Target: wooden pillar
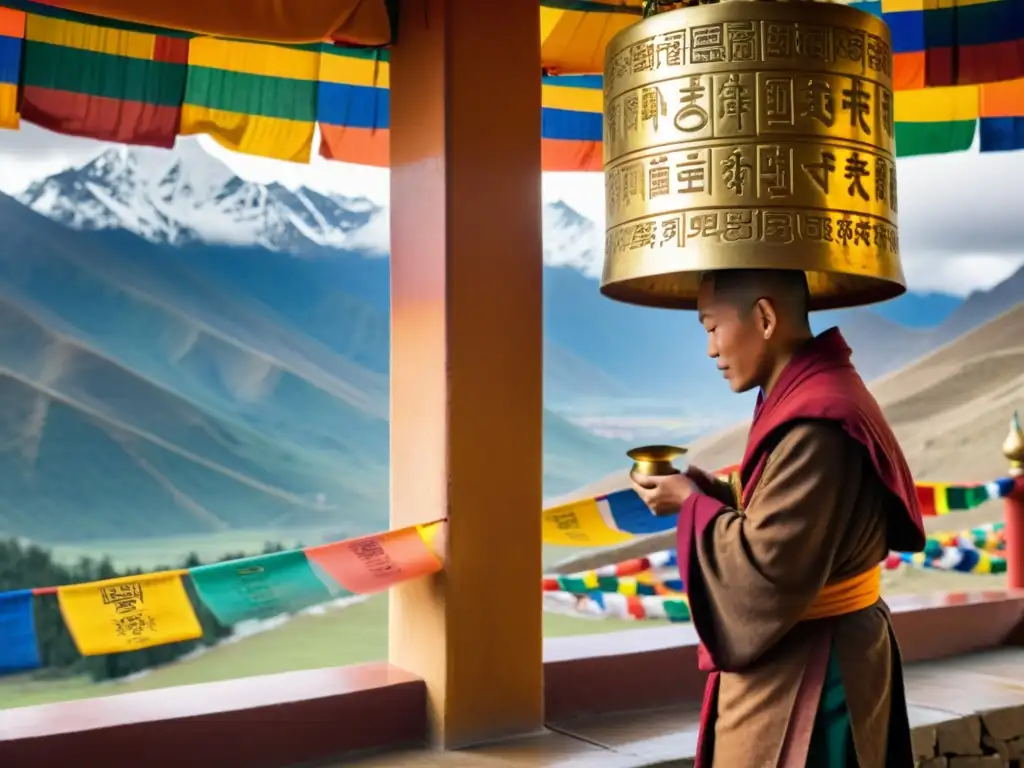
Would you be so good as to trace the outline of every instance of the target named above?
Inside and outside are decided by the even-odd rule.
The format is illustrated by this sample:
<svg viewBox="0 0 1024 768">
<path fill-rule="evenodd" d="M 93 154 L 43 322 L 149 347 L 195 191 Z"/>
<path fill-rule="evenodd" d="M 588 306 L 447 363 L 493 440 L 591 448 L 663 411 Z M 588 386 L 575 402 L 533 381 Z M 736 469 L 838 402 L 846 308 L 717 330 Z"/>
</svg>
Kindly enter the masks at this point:
<svg viewBox="0 0 1024 768">
<path fill-rule="evenodd" d="M 1004 501 L 1004 510 L 1007 568 L 1007 588 L 1018 589 L 1024 588 L 1024 483 L 1021 478 L 1017 478 L 1016 489 Z"/>
<path fill-rule="evenodd" d="M 1010 462 L 1010 476 L 1015 479 L 1015 486 L 1004 500 L 1004 512 L 1007 568 L 1007 586 L 1012 589 L 1024 588 L 1024 435 L 1018 414 L 1015 412 L 1011 420 L 1009 433 L 1002 446 L 1004 455 Z"/>
<path fill-rule="evenodd" d="M 542 360 L 542 260 L 541 225 L 539 14 L 537 0 L 400 0 L 397 42 L 390 58 L 391 192 L 391 526 L 449 517 L 446 573 L 406 585 L 391 592 L 389 661 L 423 677 L 427 682 L 435 743 L 442 748 L 454 748 L 539 729 L 543 723 L 541 594 Z"/>
</svg>

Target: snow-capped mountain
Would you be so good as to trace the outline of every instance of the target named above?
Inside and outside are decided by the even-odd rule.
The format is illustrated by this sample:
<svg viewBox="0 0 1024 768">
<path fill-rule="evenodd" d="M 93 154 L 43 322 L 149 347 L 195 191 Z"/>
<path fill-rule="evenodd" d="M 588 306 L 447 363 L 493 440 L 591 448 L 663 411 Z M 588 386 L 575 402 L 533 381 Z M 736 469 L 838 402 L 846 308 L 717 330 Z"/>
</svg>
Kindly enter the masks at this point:
<svg viewBox="0 0 1024 768">
<path fill-rule="evenodd" d="M 590 277 L 600 277 L 603 260 L 603 238 L 596 223 L 584 216 L 562 201 L 545 205 L 543 213 L 543 235 L 544 263 L 549 266 L 562 266 L 575 268 Z"/>
<path fill-rule="evenodd" d="M 90 162 L 32 183 L 17 199 L 37 212 L 73 228 L 85 230 L 124 229 L 154 242 L 179 245 L 194 242 L 258 246 L 281 251 L 301 251 L 310 246 L 348 247 L 353 232 L 366 226 L 381 210 L 369 199 L 325 195 L 304 187 L 294 191 L 276 183 L 265 185 L 241 179 L 219 160 L 205 152 L 197 142 L 185 140 L 172 151 L 158 149 L 117 147 L 105 150 Z"/>
<path fill-rule="evenodd" d="M 302 252 L 314 247 L 341 248 L 386 256 L 389 238 L 387 209 L 368 199 L 323 194 L 305 187 L 290 189 L 278 183 L 262 184 L 242 179 L 218 159 L 207 153 L 195 140 L 184 139 L 172 151 L 134 147 L 110 147 L 89 162 L 34 182 L 16 198 L 40 214 L 79 230 L 128 230 L 152 242 L 179 245 L 196 242 L 260 247 L 283 252 Z M 547 265 L 573 267 L 592 277 L 599 273 L 601 264 L 601 236 L 597 225 L 561 201 L 544 206 L 544 260 Z"/>
<path fill-rule="evenodd" d="M 335 248 L 340 258 L 316 258 L 332 288 L 347 294 L 323 298 L 314 310 L 326 314 L 311 325 L 343 324 L 361 328 L 355 303 L 387 309 L 387 264 L 380 263 L 389 250 L 389 210 L 368 197 L 350 197 L 245 180 L 192 139 L 185 139 L 172 150 L 120 147 L 102 148 L 86 163 L 35 181 L 18 196 L 19 201 L 41 215 L 77 230 L 133 233 L 153 243 L 188 247 L 207 269 L 242 269 L 221 246 L 229 245 L 246 267 L 259 262 L 261 271 L 289 267 L 265 252 L 323 257 Z M 698 375 L 682 350 L 703 350 L 705 342 L 699 325 L 680 313 L 661 313 L 608 301 L 600 296 L 596 282 L 603 260 L 602 226 L 561 201 L 545 205 L 543 222 L 545 322 L 549 346 L 546 383 L 549 400 L 576 419 L 616 416 L 620 410 L 634 420 L 643 408 L 624 394 L 640 393 L 656 405 L 658 420 L 667 412 L 664 403 L 677 403 L 683 392 L 701 403 L 701 412 L 718 414 L 735 402 L 711 367 L 712 382 Z M 952 297 L 907 296 L 899 301 L 914 303 L 914 315 L 937 316 L 930 306 L 940 301 L 942 316 L 911 330 L 898 320 L 900 302 L 817 316 L 817 326 L 839 321 L 857 352 L 857 365 L 867 377 L 880 376 L 952 337 L 940 324 L 959 303 Z M 586 404 L 592 414 L 581 414 L 579 381 L 586 380 L 596 405 Z M 639 345 L 632 328 L 653 325 L 659 332 Z M 1006 303 L 988 302 L 986 311 L 998 312 Z M 629 403 L 612 409 L 609 398 Z M 661 375 L 648 374 L 654 359 Z"/>
</svg>

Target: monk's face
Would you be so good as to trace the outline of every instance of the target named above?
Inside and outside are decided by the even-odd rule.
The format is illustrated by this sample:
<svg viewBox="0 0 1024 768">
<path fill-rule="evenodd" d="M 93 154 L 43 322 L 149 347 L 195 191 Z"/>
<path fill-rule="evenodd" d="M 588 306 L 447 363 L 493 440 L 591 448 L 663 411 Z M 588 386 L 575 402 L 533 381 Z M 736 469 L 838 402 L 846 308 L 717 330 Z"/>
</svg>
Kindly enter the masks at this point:
<svg viewBox="0 0 1024 768">
<path fill-rule="evenodd" d="M 767 362 L 770 355 L 769 344 L 763 324 L 753 306 L 740 306 L 735 297 L 716 297 L 713 280 L 704 280 L 698 296 L 698 316 L 708 336 L 708 355 L 713 359 L 734 392 L 744 392 L 763 385 L 764 372 L 768 367 Z"/>
</svg>

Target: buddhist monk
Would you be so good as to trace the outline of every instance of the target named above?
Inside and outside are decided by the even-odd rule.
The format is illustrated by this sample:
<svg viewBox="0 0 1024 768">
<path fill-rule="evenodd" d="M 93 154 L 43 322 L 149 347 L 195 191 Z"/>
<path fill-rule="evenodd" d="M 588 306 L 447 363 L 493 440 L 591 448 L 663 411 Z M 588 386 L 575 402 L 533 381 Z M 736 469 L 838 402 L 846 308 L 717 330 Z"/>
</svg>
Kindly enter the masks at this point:
<svg viewBox="0 0 1024 768">
<path fill-rule="evenodd" d="M 890 551 L 922 551 L 925 537 L 913 483 L 905 458 L 881 411 L 851 363 L 851 351 L 836 328 L 814 337 L 808 321 L 809 294 L 804 272 L 735 270 L 704 274 L 698 298 L 699 319 L 708 335 L 708 353 L 736 393 L 760 389 L 740 470 L 727 484 L 692 466 L 684 473 L 661 477 L 633 475 L 635 489 L 655 514 L 679 514 L 677 541 L 679 563 L 700 643 L 700 666 L 710 673 L 704 700 L 697 764 L 699 768 L 913 768 L 900 656 L 887 606 L 880 597 L 881 562 Z"/>
</svg>

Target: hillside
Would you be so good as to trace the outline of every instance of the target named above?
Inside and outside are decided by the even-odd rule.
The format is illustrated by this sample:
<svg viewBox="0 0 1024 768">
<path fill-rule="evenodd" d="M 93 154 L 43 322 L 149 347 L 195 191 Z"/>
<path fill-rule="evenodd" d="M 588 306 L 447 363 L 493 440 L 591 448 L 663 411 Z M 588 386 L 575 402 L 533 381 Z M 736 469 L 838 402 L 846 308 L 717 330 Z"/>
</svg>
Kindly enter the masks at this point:
<svg viewBox="0 0 1024 768">
<path fill-rule="evenodd" d="M 356 533 L 385 524 L 388 492 L 389 280 L 387 209 L 367 200 L 244 180 L 190 141 L 173 151 L 118 148 L 31 184 L 16 199 L 0 196 L 0 435 L 0 531 L 51 543 L 303 528 Z M 602 252 L 599 226 L 560 201 L 544 206 L 545 415 L 543 487 L 547 495 L 564 493 L 624 465 L 628 445 L 685 441 L 748 414 L 754 397 L 735 397 L 704 355 L 706 336 L 693 313 L 659 311 L 612 302 L 600 296 L 594 272 Z M 887 373 L 1011 306 L 1024 292 L 1024 270 L 1001 286 L 968 298 L 912 293 L 885 306 L 821 315 L 818 326 L 839 320 L 866 375 Z"/>
<path fill-rule="evenodd" d="M 74 230 L 93 233 L 117 250 L 130 251 L 140 238 L 232 294 L 244 293 L 276 311 L 276 318 L 370 371 L 386 374 L 388 363 L 388 208 L 367 198 L 327 194 L 304 187 L 293 188 L 243 179 L 191 139 L 182 139 L 173 151 L 122 147 L 100 149 L 88 162 L 33 181 L 17 196 L 29 217 L 33 211 Z M 749 411 L 749 402 L 733 396 L 712 367 L 694 359 L 705 346 L 704 334 L 693 314 L 653 310 L 610 302 L 598 292 L 597 279 L 604 254 L 600 225 L 559 200 L 544 206 L 545 403 L 577 426 L 639 442 L 662 441 L 670 435 L 690 436 L 717 429 Z M 869 378 L 889 373 L 1008 308 L 1019 294 L 1011 284 L 1001 294 L 991 293 L 978 303 L 943 294 L 911 293 L 884 305 L 821 315 L 821 324 L 840 323 L 858 351 L 858 364 Z"/>
<path fill-rule="evenodd" d="M 370 301 L 338 290 L 338 276 L 353 259 L 339 251 L 333 260 L 306 261 L 264 249 L 233 249 L 195 244 L 180 248 L 152 243 L 125 232 L 76 232 L 0 195 L 0 378 L 0 534 L 23 536 L 50 543 L 199 534 L 245 529 L 318 528 L 355 534 L 386 525 L 388 444 L 387 313 Z M 620 464 L 624 449 L 547 412 L 545 420 L 545 490 L 560 493 Z M 565 388 L 571 375 L 590 376 L 586 366 L 554 349 L 561 362 L 551 367 Z"/>
<path fill-rule="evenodd" d="M 940 299 L 931 301 L 931 308 L 926 311 L 920 306 L 920 296 L 910 295 L 883 305 L 887 310 L 866 308 L 825 313 L 815 319 L 814 326 L 818 331 L 833 325 L 840 325 L 854 353 L 854 361 L 866 380 L 873 380 L 897 370 L 990 321 L 1016 306 L 1024 295 L 1024 266 L 1007 279 L 987 291 L 975 291 L 954 308 Z M 906 327 L 895 320 L 907 311 L 934 312 L 941 307 L 946 319 L 931 327 Z"/>
</svg>

